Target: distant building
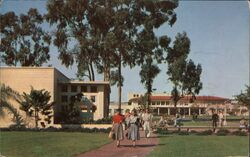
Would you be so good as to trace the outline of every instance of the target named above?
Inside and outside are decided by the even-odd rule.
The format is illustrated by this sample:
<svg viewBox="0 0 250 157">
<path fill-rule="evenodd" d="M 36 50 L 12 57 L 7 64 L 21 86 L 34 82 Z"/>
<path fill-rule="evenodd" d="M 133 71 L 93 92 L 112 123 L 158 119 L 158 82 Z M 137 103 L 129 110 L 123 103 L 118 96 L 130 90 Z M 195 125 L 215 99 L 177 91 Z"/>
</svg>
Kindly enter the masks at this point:
<svg viewBox="0 0 250 157">
<path fill-rule="evenodd" d="M 51 98 L 51 102 L 55 102 L 55 105 L 53 109 L 54 116 L 53 122 L 57 122 L 56 117 L 61 116 L 57 114 L 59 114 L 61 110 L 65 109 L 69 103 L 71 98 L 81 92 L 87 100 L 88 99 L 92 104 L 96 106 L 96 110 L 94 113 L 90 113 L 94 120 L 100 119 L 108 116 L 109 101 L 110 89 L 109 82 L 99 81 L 83 81 L 71 80 L 55 68 L 51 67 L 0 67 L 0 83 L 10 87 L 21 94 L 24 92 L 29 93 L 32 87 L 37 90 L 44 89 L 50 92 Z M 5 127 L 11 125 L 11 115 L 7 115 L 4 117 L 0 117 L 0 127 Z M 24 117 L 26 117 L 25 113 L 19 109 L 19 104 L 15 103 L 13 104 Z M 31 127 L 35 126 L 33 120 L 30 120 L 29 126 Z M 85 108 L 83 106 L 82 111 L 85 112 Z"/>
<path fill-rule="evenodd" d="M 176 107 L 178 112 L 183 115 L 190 115 L 194 114 L 201 115 L 211 115 L 212 113 L 212 109 L 216 111 L 221 110 L 226 114 L 239 115 L 249 115 L 249 112 L 246 107 L 238 105 L 236 104 L 238 103 L 230 99 L 221 97 L 213 96 L 196 96 L 196 99 L 191 104 L 190 100 L 191 96 L 184 96 L 178 103 Z M 174 105 L 169 94 L 159 93 L 160 94 L 153 93 L 150 98 L 151 102 L 150 106 L 155 114 L 162 115 L 160 114 L 174 115 Z M 122 113 L 123 113 L 128 109 L 130 110 L 138 108 L 143 94 L 135 93 L 129 93 L 128 96 L 128 103 L 124 103 L 121 105 Z M 112 103 L 114 104 L 110 105 L 110 109 L 109 114 L 110 112 L 111 116 L 118 107 L 118 103 Z"/>
</svg>

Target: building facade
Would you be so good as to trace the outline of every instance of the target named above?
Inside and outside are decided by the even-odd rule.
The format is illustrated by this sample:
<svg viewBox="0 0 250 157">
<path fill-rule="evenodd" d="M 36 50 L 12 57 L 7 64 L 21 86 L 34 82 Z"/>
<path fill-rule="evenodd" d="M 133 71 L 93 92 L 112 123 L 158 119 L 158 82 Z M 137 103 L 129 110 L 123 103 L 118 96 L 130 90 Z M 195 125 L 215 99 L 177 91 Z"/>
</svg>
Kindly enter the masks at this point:
<svg viewBox="0 0 250 157">
<path fill-rule="evenodd" d="M 110 89 L 109 82 L 97 81 L 90 81 L 86 82 L 84 81 L 72 80 L 55 68 L 51 67 L 0 67 L 0 83 L 10 87 L 21 94 L 30 92 L 32 87 L 37 90 L 44 89 L 50 93 L 51 97 L 50 101 L 55 103 L 53 107 L 53 114 L 54 116 L 52 122 L 56 122 L 55 117 L 59 116 L 60 111 L 67 107 L 72 97 L 80 93 L 93 104 L 96 106 L 95 112 L 91 113 L 94 120 L 100 119 L 108 116 L 109 101 Z M 0 116 L 0 127 L 6 127 L 12 124 L 11 119 L 11 115 L 6 114 L 5 116 Z M 30 127 L 34 127 L 34 120 L 28 118 L 24 112 L 19 109 L 20 105 L 13 101 L 13 105 L 23 117 L 27 118 L 26 121 Z M 86 112 L 83 108 L 81 112 Z M 50 124 L 53 125 L 54 123 Z"/>
<path fill-rule="evenodd" d="M 212 110 L 218 111 L 219 110 L 223 111 L 225 114 L 238 115 L 249 115 L 249 112 L 246 107 L 238 105 L 236 104 L 238 103 L 230 99 L 221 97 L 213 96 L 196 96 L 196 99 L 191 104 L 190 100 L 191 96 L 184 96 L 178 103 L 176 107 L 177 111 L 181 114 L 185 116 L 185 115 L 189 115 L 189 116 L 194 114 L 201 115 L 210 115 L 212 114 Z M 174 104 L 171 99 L 171 96 L 168 94 L 160 93 L 158 94 L 154 93 L 150 96 L 151 102 L 150 106 L 155 114 L 160 115 L 165 114 L 170 115 L 174 115 L 175 113 L 175 108 Z M 140 105 L 143 94 L 137 93 L 129 93 L 128 96 L 128 102 L 126 103 L 122 103 L 121 108 L 123 113 L 127 110 L 138 109 Z M 118 107 L 118 103 L 111 103 L 109 113 L 112 115 Z"/>
</svg>

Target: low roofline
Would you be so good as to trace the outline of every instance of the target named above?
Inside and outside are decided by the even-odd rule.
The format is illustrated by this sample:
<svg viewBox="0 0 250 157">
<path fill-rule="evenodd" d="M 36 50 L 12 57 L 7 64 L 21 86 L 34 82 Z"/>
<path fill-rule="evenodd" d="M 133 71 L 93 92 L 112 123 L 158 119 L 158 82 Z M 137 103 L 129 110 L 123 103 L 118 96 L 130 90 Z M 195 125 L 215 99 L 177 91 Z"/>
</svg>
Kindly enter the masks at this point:
<svg viewBox="0 0 250 157">
<path fill-rule="evenodd" d="M 227 101 L 232 99 L 222 97 L 214 96 L 203 96 L 199 95 L 198 97 L 197 95 L 195 101 Z M 151 101 L 169 101 L 171 100 L 171 96 L 150 96 Z M 186 96 L 182 98 L 181 97 L 180 101 L 186 101 L 190 98 L 188 97 L 192 98 L 190 96 Z M 129 102 L 134 101 L 139 101 L 140 99 L 140 97 L 135 97 L 137 98 L 131 98 L 129 101 Z"/>
<path fill-rule="evenodd" d="M 22 69 L 52 69 L 58 72 L 68 79 L 69 80 L 70 80 L 69 77 L 68 77 L 55 67 L 42 67 L 44 66 L 39 67 L 33 66 L 35 67 L 25 66 L 16 66 L 18 67 L 10 66 L 0 66 L 0 69 L 19 69 L 17 70 Z"/>
<path fill-rule="evenodd" d="M 85 81 L 75 80 L 71 80 L 69 81 L 65 81 L 67 82 L 61 81 L 58 83 L 63 83 L 78 84 L 100 84 L 109 85 L 109 82 L 107 81 Z"/>
<path fill-rule="evenodd" d="M 37 67 L 23 66 L 15 66 L 17 67 L 11 66 L 0 66 L 0 68 L 5 69 L 57 69 L 54 67 Z"/>
</svg>

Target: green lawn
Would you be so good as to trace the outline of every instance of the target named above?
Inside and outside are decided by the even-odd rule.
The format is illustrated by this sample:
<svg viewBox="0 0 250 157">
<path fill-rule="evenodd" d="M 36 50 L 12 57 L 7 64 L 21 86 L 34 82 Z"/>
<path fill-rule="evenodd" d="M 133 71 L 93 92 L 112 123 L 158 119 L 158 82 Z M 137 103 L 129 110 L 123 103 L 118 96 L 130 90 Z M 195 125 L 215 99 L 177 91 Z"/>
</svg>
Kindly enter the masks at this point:
<svg viewBox="0 0 250 157">
<path fill-rule="evenodd" d="M 59 132 L 1 132 L 0 136 L 1 136 L 0 140 L 1 146 L 0 144 L 0 149 L 1 155 L 9 157 L 65 157 L 69 157 L 93 149 L 97 148 L 112 141 L 108 139 L 108 135 L 103 133 L 91 133 Z"/>
<path fill-rule="evenodd" d="M 248 142 L 249 138 L 248 136 L 199 136 L 191 135 L 187 136 L 175 135 L 160 136 L 160 143 L 156 148 L 149 156 L 150 157 L 214 157 L 237 156 L 248 156 L 249 144 Z"/>
</svg>

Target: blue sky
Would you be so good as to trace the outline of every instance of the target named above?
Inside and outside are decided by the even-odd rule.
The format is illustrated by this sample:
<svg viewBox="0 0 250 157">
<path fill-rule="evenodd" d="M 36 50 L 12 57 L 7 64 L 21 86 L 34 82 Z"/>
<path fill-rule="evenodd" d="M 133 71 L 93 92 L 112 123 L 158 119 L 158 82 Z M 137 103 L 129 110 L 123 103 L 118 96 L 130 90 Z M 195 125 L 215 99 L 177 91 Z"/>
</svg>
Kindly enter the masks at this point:
<svg viewBox="0 0 250 157">
<path fill-rule="evenodd" d="M 179 32 L 186 31 L 191 41 L 191 49 L 189 58 L 193 59 L 197 63 L 201 63 L 203 70 L 201 78 L 203 84 L 203 88 L 200 93 L 200 95 L 213 95 L 231 98 L 234 95 L 245 89 L 245 85 L 249 84 L 249 54 L 250 48 L 249 44 L 250 16 L 247 1 L 180 1 L 179 6 L 176 10 L 177 16 L 177 20 L 173 27 L 164 24 L 160 29 L 156 30 L 156 34 L 159 35 L 167 34 L 174 40 L 175 35 Z M 9 1 L 5 0 L 0 7 L 0 12 L 3 13 L 10 11 L 14 11 L 18 14 L 27 12 L 32 7 L 37 8 L 42 13 L 46 13 L 46 1 L 32 0 L 27 1 L 23 0 L 17 1 Z M 144 93 L 145 91 L 144 87 L 140 82 L 139 72 L 140 68 L 136 66 L 134 69 L 122 68 L 125 79 L 124 86 L 122 90 L 122 100 L 127 102 L 127 92 L 137 92 Z M 167 65 L 159 65 L 161 72 L 154 81 L 153 88 L 157 88 L 156 93 L 166 92 L 169 93 L 172 88 L 171 84 L 167 79 L 166 71 L 167 69 Z M 52 46 L 50 51 L 51 57 L 51 61 L 46 65 L 51 64 L 54 66 L 70 78 L 75 78 L 75 74 L 77 70 L 75 66 L 66 69 L 57 58 L 58 54 L 56 48 Z M 113 86 L 111 94 L 111 100 L 116 101 L 118 100 L 116 86 Z M 103 76 L 99 75 L 96 79 L 101 80 Z"/>
</svg>

